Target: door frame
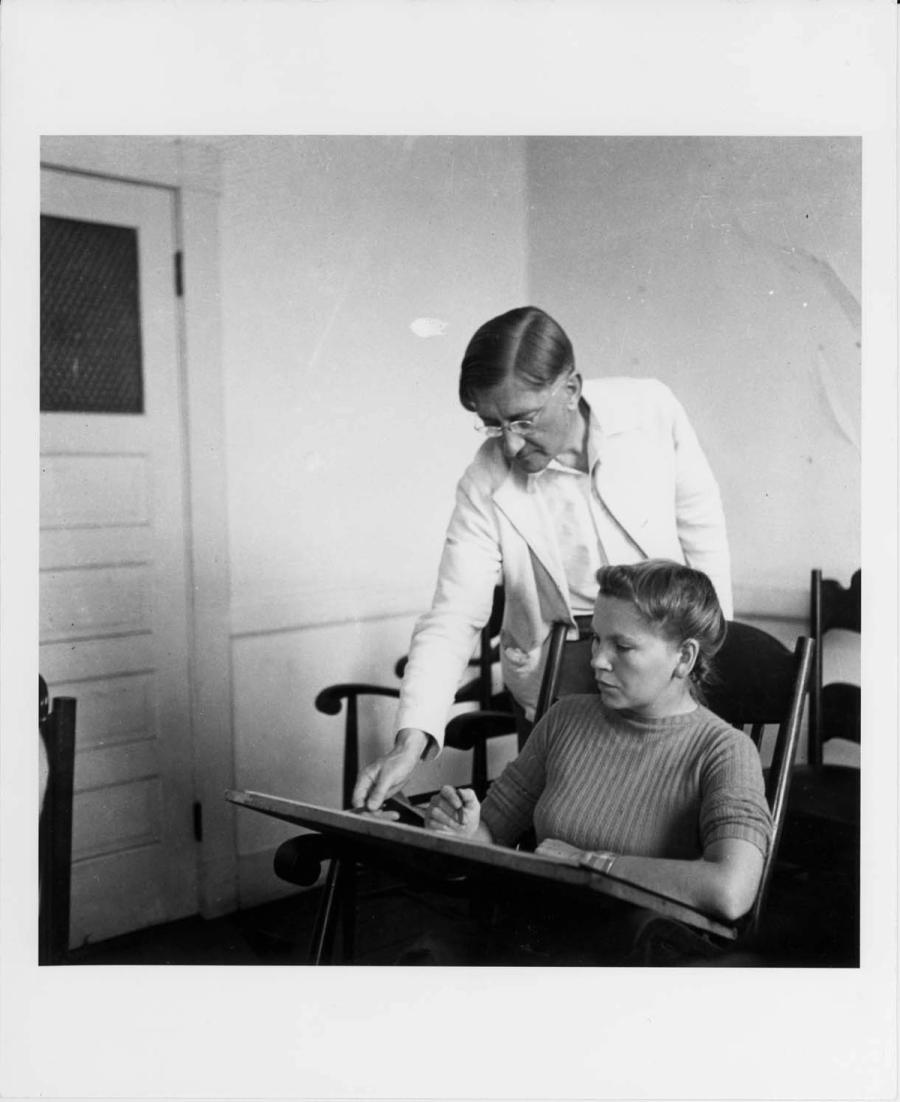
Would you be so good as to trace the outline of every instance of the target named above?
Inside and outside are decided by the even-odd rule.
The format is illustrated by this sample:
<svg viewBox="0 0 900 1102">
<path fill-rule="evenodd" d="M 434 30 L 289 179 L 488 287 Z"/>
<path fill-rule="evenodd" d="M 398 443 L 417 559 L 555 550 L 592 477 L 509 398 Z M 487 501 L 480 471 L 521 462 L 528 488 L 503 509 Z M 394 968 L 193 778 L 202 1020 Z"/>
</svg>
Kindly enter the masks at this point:
<svg viewBox="0 0 900 1102">
<path fill-rule="evenodd" d="M 239 905 L 234 811 L 222 795 L 234 783 L 227 512 L 220 292 L 221 279 L 218 228 L 221 173 L 218 150 L 199 139 L 185 138 L 72 136 L 41 139 L 41 167 L 55 168 L 132 183 L 167 187 L 175 193 L 175 240 L 182 257 L 182 294 L 177 303 L 179 366 L 183 398 L 182 419 L 187 492 L 185 527 L 188 579 L 188 653 L 195 798 L 202 806 L 202 840 L 198 845 L 198 889 L 200 912 L 206 918 L 232 912 Z"/>
</svg>

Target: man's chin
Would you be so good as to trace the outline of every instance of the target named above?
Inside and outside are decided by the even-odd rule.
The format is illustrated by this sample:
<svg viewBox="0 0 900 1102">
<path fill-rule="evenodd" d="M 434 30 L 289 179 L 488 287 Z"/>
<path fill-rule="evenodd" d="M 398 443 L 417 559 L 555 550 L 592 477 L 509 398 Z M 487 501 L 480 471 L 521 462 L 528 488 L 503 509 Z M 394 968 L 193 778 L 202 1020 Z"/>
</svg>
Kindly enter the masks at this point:
<svg viewBox="0 0 900 1102">
<path fill-rule="evenodd" d="M 527 474 L 534 474 L 544 470 L 550 461 L 549 457 L 543 455 L 539 453 L 530 453 L 524 457 L 520 455 L 515 457 L 514 462 L 518 469 Z"/>
</svg>

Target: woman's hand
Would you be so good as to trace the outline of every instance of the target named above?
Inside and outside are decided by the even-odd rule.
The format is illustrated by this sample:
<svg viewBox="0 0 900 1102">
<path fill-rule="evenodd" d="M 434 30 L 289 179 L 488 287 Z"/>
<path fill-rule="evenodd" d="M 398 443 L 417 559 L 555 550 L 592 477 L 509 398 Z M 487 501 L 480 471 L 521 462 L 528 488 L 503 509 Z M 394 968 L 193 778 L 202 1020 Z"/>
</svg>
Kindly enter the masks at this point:
<svg viewBox="0 0 900 1102">
<path fill-rule="evenodd" d="M 429 802 L 426 813 L 426 829 L 452 834 L 462 837 L 482 836 L 486 830 L 480 822 L 480 803 L 471 788 L 458 790 L 446 784 Z"/>
</svg>

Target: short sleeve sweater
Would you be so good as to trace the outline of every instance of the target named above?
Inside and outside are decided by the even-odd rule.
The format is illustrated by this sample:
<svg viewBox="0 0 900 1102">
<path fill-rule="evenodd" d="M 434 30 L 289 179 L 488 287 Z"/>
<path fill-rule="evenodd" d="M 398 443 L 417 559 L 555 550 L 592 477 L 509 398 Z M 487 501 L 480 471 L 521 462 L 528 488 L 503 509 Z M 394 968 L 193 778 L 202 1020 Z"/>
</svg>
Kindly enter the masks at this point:
<svg viewBox="0 0 900 1102">
<path fill-rule="evenodd" d="M 482 808 L 482 817 L 497 843 L 511 845 L 533 824 L 537 839 L 558 838 L 580 848 L 644 856 L 695 860 L 712 841 L 728 838 L 744 839 L 766 853 L 771 833 L 771 818 L 765 797 L 760 757 L 750 738 L 701 706 L 686 714 L 651 720 L 605 707 L 597 694 L 569 696 L 559 701 L 535 727 L 521 753 L 492 785 Z"/>
</svg>

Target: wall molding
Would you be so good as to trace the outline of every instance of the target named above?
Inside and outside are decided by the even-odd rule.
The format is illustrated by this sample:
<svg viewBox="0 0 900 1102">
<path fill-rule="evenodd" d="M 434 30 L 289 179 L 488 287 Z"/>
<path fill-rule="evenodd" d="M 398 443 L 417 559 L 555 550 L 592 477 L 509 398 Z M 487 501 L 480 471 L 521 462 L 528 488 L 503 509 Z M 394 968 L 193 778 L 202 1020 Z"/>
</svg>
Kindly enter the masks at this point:
<svg viewBox="0 0 900 1102">
<path fill-rule="evenodd" d="M 430 607 L 434 586 L 368 586 L 350 590 L 343 588 L 324 589 L 298 587 L 289 594 L 266 594 L 255 600 L 237 603 L 232 607 L 231 626 L 232 639 L 306 630 L 330 626 L 419 616 Z"/>
<path fill-rule="evenodd" d="M 433 591 L 432 584 L 408 587 L 398 584 L 389 586 L 365 586 L 349 590 L 345 588 L 307 588 L 299 586 L 289 594 L 270 593 L 232 605 L 231 634 L 233 639 L 300 631 L 331 626 L 419 616 L 430 607 Z M 775 586 L 750 585 L 735 587 L 735 606 L 737 619 L 772 619 L 790 622 L 806 622 L 808 618 L 808 590 Z"/>
<path fill-rule="evenodd" d="M 740 619 L 774 619 L 778 620 L 808 622 L 809 610 L 809 589 L 774 585 L 748 584 L 750 585 L 735 585 L 734 590 L 735 618 Z"/>
</svg>

